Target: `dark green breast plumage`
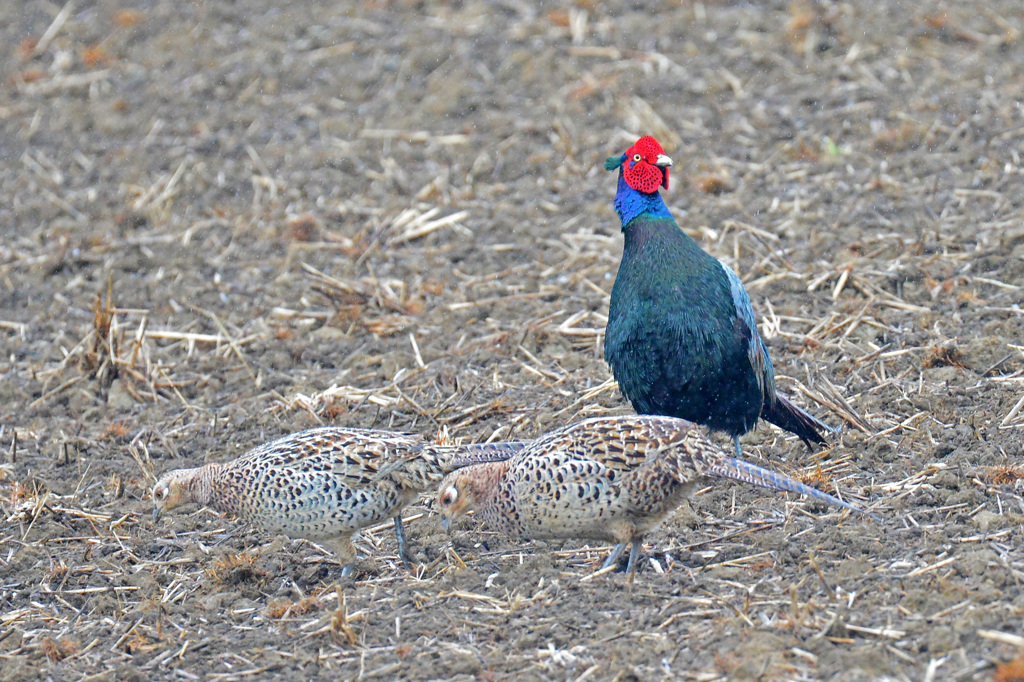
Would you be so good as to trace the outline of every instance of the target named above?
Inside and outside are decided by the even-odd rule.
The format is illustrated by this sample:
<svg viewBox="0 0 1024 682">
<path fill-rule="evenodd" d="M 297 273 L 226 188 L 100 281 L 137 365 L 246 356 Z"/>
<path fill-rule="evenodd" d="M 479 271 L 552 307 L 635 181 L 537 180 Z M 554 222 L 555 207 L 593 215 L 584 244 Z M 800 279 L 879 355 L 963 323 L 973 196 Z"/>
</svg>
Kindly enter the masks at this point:
<svg viewBox="0 0 1024 682">
<path fill-rule="evenodd" d="M 752 333 L 736 311 L 728 277 L 720 262 L 707 254 L 669 218 L 640 216 L 631 221 L 625 232 L 624 256 L 613 288 L 605 341 L 605 356 L 623 392 L 639 413 L 679 417 L 734 434 L 744 433 L 755 426 L 765 400 L 748 357 Z"/>
</svg>

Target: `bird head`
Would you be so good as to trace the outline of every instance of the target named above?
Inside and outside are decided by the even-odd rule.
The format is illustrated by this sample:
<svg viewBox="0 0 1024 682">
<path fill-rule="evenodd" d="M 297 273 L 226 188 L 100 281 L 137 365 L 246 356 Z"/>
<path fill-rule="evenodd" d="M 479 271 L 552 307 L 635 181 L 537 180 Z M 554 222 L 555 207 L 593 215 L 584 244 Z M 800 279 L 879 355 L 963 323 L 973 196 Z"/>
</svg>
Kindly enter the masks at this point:
<svg viewBox="0 0 1024 682">
<path fill-rule="evenodd" d="M 665 154 L 664 150 L 653 136 L 643 136 L 622 155 L 610 157 L 605 162 L 606 170 L 622 168 L 623 178 L 632 189 L 651 195 L 658 190 L 659 186 L 669 189 L 669 169 L 673 164 L 672 160 Z"/>
<path fill-rule="evenodd" d="M 167 473 L 162 476 L 153 488 L 152 497 L 155 505 L 153 518 L 155 523 L 165 512 L 194 501 L 191 482 L 194 478 L 196 469 L 179 469 Z"/>
<path fill-rule="evenodd" d="M 450 531 L 450 524 L 455 517 L 465 514 L 473 509 L 476 504 L 476 496 L 472 476 L 467 474 L 466 470 L 460 470 L 446 476 L 439 487 L 436 499 L 436 509 L 441 516 L 443 528 L 446 532 Z"/>
</svg>

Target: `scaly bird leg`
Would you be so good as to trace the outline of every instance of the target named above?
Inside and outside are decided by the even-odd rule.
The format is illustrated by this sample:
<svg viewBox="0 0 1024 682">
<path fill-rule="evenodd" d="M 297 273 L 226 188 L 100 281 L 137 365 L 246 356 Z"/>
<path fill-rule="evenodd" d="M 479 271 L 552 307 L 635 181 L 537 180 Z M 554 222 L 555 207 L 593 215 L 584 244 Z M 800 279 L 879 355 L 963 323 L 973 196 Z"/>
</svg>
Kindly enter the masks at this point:
<svg viewBox="0 0 1024 682">
<path fill-rule="evenodd" d="M 629 559 L 627 566 L 627 582 L 632 582 L 637 566 L 638 560 L 642 552 L 642 542 L 637 540 L 632 542 L 632 544 Z"/>
<path fill-rule="evenodd" d="M 733 438 L 735 449 L 736 455 L 738 459 L 743 457 L 740 441 L 739 435 L 734 435 Z"/>
<path fill-rule="evenodd" d="M 405 535 L 403 522 L 400 514 L 395 516 L 393 520 L 398 544 L 398 551 L 399 557 L 402 562 L 407 568 L 411 568 L 412 562 L 410 558 L 408 544 Z"/>
<path fill-rule="evenodd" d="M 622 541 L 615 546 L 602 566 L 602 570 L 606 569 L 616 563 L 621 555 L 627 543 Z"/>
<path fill-rule="evenodd" d="M 336 560 L 343 565 L 341 573 L 341 577 L 347 577 L 353 574 L 356 557 L 356 551 L 354 545 L 352 545 L 350 534 L 347 534 L 342 537 L 323 543 L 333 550 Z"/>
</svg>

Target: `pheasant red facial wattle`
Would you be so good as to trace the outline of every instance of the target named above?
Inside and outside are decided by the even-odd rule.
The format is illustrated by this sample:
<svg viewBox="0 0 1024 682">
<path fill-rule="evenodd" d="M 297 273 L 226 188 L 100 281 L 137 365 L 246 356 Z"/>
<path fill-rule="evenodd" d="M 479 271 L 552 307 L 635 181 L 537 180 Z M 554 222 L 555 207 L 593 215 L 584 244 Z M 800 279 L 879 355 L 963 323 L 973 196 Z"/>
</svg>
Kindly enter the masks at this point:
<svg viewBox="0 0 1024 682">
<path fill-rule="evenodd" d="M 657 191 L 662 182 L 662 173 L 661 169 L 650 165 L 642 160 L 638 161 L 629 158 L 625 163 L 624 172 L 624 178 L 630 187 L 638 191 L 650 194 Z M 667 176 L 663 182 L 667 183 Z"/>
<path fill-rule="evenodd" d="M 656 191 L 659 186 L 669 189 L 669 167 L 665 163 L 666 159 L 671 164 L 661 145 L 652 136 L 643 136 L 626 152 L 623 170 L 623 176 L 629 186 L 638 191 L 650 194 Z"/>
</svg>

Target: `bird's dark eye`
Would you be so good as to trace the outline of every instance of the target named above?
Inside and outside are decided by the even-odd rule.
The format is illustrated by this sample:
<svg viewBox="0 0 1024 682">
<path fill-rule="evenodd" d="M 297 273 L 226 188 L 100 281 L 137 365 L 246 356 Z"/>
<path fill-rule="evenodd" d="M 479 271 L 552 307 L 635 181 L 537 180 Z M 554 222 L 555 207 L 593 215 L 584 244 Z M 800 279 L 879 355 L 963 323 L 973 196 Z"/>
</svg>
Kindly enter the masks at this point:
<svg viewBox="0 0 1024 682">
<path fill-rule="evenodd" d="M 162 488 L 155 490 L 155 496 L 156 498 L 161 500 L 165 498 L 167 494 L 167 490 L 163 488 Z"/>
<path fill-rule="evenodd" d="M 633 157 L 634 162 L 638 162 L 642 160 L 642 156 L 639 154 L 635 154 Z"/>
<path fill-rule="evenodd" d="M 441 498 L 441 503 L 447 506 L 453 504 L 457 496 L 457 490 L 453 487 L 449 487 L 443 494 Z"/>
</svg>

